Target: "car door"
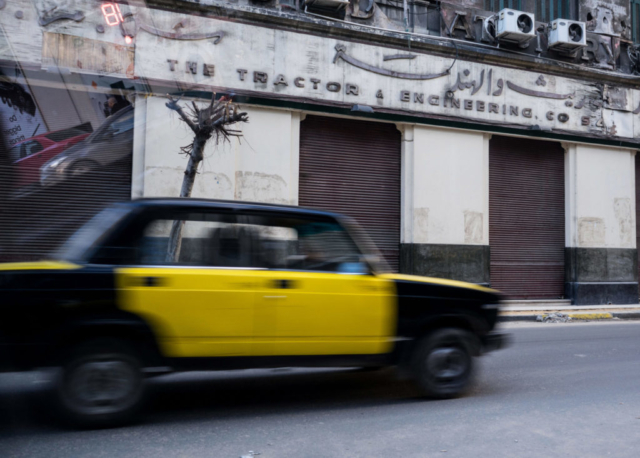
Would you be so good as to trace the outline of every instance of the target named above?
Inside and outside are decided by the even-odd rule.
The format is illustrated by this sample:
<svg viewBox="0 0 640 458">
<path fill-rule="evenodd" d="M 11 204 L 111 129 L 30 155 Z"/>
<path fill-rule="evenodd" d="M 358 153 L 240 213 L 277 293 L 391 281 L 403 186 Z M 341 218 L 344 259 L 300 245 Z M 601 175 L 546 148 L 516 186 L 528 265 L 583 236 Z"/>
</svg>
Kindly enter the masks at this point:
<svg viewBox="0 0 640 458">
<path fill-rule="evenodd" d="M 169 357 L 214 357 L 249 356 L 253 336 L 253 322 L 256 288 L 255 272 L 246 256 L 242 259 L 241 243 L 233 239 L 233 225 L 220 222 L 217 214 L 192 214 L 184 216 L 180 250 L 175 259 L 166 260 L 168 237 L 174 220 L 165 218 L 155 221 L 147 227 L 139 245 L 136 264 L 119 268 L 117 272 L 119 299 L 122 308 L 145 318 L 155 330 L 163 353 Z"/>
<path fill-rule="evenodd" d="M 294 256 L 300 261 L 285 268 L 271 269 L 257 273 L 258 284 L 253 351 L 253 355 L 367 355 L 391 352 L 396 326 L 397 306 L 394 282 L 374 276 L 360 260 L 362 256 L 345 230 L 336 221 L 330 222 L 303 224 L 297 226 L 299 252 Z M 305 246 L 304 239 L 315 238 L 315 242 Z M 313 255 L 322 259 L 313 260 L 309 248 L 313 248 Z"/>
</svg>

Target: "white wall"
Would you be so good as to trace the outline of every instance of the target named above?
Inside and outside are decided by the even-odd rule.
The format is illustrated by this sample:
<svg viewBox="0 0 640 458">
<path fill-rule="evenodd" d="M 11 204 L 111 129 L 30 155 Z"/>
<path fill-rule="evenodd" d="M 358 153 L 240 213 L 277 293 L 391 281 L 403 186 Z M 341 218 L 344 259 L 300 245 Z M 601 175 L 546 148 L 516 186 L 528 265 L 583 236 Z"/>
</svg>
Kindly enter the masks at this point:
<svg viewBox="0 0 640 458">
<path fill-rule="evenodd" d="M 573 145 L 566 145 L 565 168 L 566 218 L 566 246 L 571 247 L 636 248 L 636 238 L 634 162 L 635 151 L 591 145 Z"/>
<path fill-rule="evenodd" d="M 209 141 L 196 179 L 192 197 L 253 201 L 286 204 L 298 204 L 299 114 L 294 112 L 247 106 L 242 106 L 243 111 L 248 111 L 249 123 L 233 127 L 243 131 L 243 137 L 239 140 L 233 137 L 229 143 L 221 141 L 217 146 L 214 137 Z M 187 145 L 194 139 L 191 132 L 175 113 L 165 107 L 166 99 L 161 97 L 150 97 L 136 110 L 143 110 L 146 105 L 146 113 L 136 113 L 136 121 L 145 119 L 144 138 L 136 138 L 134 150 L 134 171 L 144 170 L 143 175 L 134 174 L 134 194 L 138 188 L 137 197 L 178 197 L 187 160 L 180 152 L 180 147 Z M 191 102 L 183 99 L 182 105 Z M 144 154 L 144 161 L 139 157 Z"/>
<path fill-rule="evenodd" d="M 488 245 L 488 135 L 482 133 L 422 126 L 405 126 L 403 139 L 403 243 L 474 245 Z"/>
</svg>

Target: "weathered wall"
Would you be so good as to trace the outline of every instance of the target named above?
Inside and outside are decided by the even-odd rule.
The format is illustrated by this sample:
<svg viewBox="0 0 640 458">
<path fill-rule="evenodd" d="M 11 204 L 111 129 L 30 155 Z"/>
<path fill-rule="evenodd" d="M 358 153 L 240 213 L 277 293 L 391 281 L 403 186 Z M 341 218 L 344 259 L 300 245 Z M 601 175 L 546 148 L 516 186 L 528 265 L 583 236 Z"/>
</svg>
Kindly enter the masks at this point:
<svg viewBox="0 0 640 458">
<path fill-rule="evenodd" d="M 423 127 L 414 127 L 414 172 L 416 176 L 413 187 L 414 198 L 412 243 L 466 244 L 475 245 L 488 244 L 488 146 L 482 133 Z"/>
<path fill-rule="evenodd" d="M 481 283 L 488 283 L 488 136 L 481 133 L 415 126 L 409 128 L 413 139 L 412 144 L 404 149 L 403 166 L 403 242 L 402 254 L 403 270 L 418 274 L 452 278 Z M 405 127 L 405 143 L 411 142 Z"/>
<path fill-rule="evenodd" d="M 567 145 L 565 158 L 566 252 L 565 262 L 566 270 L 566 294 L 575 304 L 638 303 L 638 294 L 635 207 L 634 151 L 583 145 Z"/>
<path fill-rule="evenodd" d="M 249 123 L 237 126 L 244 133 L 241 141 L 232 138 L 230 143 L 221 143 L 216 147 L 213 138 L 207 145 L 204 159 L 195 182 L 193 197 L 255 201 L 285 204 L 296 204 L 298 191 L 298 169 L 299 113 L 252 107 L 242 107 L 249 114 Z M 166 99 L 159 97 L 151 97 L 146 100 L 146 112 L 139 117 L 144 120 L 144 139 L 136 138 L 134 163 L 134 192 L 145 197 L 161 196 L 178 197 L 187 160 L 179 149 L 193 141 L 191 133 L 178 117 L 164 106 Z M 145 154 L 142 166 L 139 154 Z M 142 176 L 135 171 L 145 170 Z"/>
<path fill-rule="evenodd" d="M 21 62 L 47 69 L 56 65 L 76 73 L 98 74 L 130 78 L 136 76 L 189 88 L 197 85 L 248 94 L 302 101 L 310 99 L 323 103 L 345 107 L 355 103 L 370 105 L 380 111 L 401 112 L 412 115 L 445 117 L 513 127 L 552 130 L 558 133 L 569 132 L 635 141 L 634 129 L 640 130 L 639 110 L 632 99 L 640 97 L 633 89 L 591 84 L 571 78 L 488 65 L 487 54 L 478 63 L 426 55 L 415 50 L 406 52 L 343 39 L 356 31 L 334 34 L 331 39 L 325 34 L 306 34 L 174 12 L 122 5 L 124 15 L 131 11 L 122 27 L 109 27 L 96 4 L 85 0 L 58 2 L 54 11 L 50 0 L 16 0 L 5 5 L 0 16 L 0 24 L 11 41 L 0 37 L 0 59 L 19 58 Z M 627 53 L 621 51 L 619 38 L 608 36 L 598 13 L 590 35 L 593 47 L 575 55 L 575 62 L 616 70 Z M 300 30 L 317 25 L 319 19 L 301 15 L 295 25 Z M 447 25 L 453 22 L 458 7 L 446 4 L 443 10 Z M 472 18 L 478 10 L 469 7 L 481 2 L 457 2 Z M 54 19 L 63 11 L 78 13 L 80 20 Z M 537 45 L 544 46 L 534 39 L 525 52 L 538 56 Z M 612 7 L 614 20 L 621 25 L 623 9 Z M 454 36 L 467 33 L 457 25 Z M 476 36 L 481 22 L 472 21 Z M 490 55 L 505 54 L 496 48 Z M 343 23 L 335 23 L 336 30 L 345 27 Z M 478 48 L 478 53 L 488 53 L 485 48 Z M 283 23 L 293 19 L 281 17 Z M 552 59 L 564 59 L 554 54 Z"/>
<path fill-rule="evenodd" d="M 600 33 L 614 35 L 620 35 L 626 39 L 630 39 L 632 23 L 630 13 L 630 4 L 629 0 L 609 0 L 605 1 L 599 0 L 579 0 L 579 20 L 587 22 L 587 30 Z"/>
<path fill-rule="evenodd" d="M 572 145 L 567 148 L 565 169 L 566 177 L 565 186 L 567 197 L 566 245 L 570 247 L 629 248 L 635 248 L 635 210 L 634 151 L 587 145 Z"/>
<path fill-rule="evenodd" d="M 267 94 L 299 101 L 311 99 L 340 105 L 365 104 L 380 110 L 401 110 L 408 113 L 437 115 L 512 126 L 518 125 L 550 130 L 597 134 L 610 133 L 613 126 L 601 121 L 603 106 L 596 104 L 603 94 L 593 85 L 566 78 L 469 62 L 465 62 L 414 53 L 401 54 L 384 48 L 254 26 L 206 19 L 206 29 L 225 34 L 218 43 L 205 40 L 187 42 L 162 38 L 143 31 L 136 38 L 135 71 L 137 76 L 189 85 L 214 86 L 249 94 Z M 164 30 L 169 29 L 180 17 L 170 12 L 153 11 L 153 24 Z M 630 115 L 630 124 L 616 125 L 615 136 L 633 138 L 633 123 L 640 124 L 640 118 Z M 625 99 L 616 110 L 632 111 L 631 92 L 623 91 Z"/>
</svg>

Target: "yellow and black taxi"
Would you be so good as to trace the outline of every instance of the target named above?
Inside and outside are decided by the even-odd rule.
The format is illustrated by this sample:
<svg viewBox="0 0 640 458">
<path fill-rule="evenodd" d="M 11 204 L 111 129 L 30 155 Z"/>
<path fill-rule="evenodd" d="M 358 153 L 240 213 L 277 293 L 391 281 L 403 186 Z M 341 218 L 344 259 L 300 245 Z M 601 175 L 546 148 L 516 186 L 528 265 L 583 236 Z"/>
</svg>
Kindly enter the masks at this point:
<svg viewBox="0 0 640 458">
<path fill-rule="evenodd" d="M 505 346 L 505 335 L 495 332 L 500 295 L 494 290 L 462 282 L 387 273 L 383 261 L 366 235 L 350 218 L 331 213 L 286 206 L 191 199 L 143 199 L 108 207 L 83 227 L 57 253 L 54 261 L 0 265 L 0 289 L 3 318 L 0 322 L 0 349 L 6 367 L 21 370 L 43 367 L 61 367 L 54 392 L 59 410 L 74 422 L 96 425 L 118 422 L 133 415 L 144 397 L 145 377 L 157 371 L 220 370 L 285 366 L 366 367 L 396 366 L 410 371 L 423 395 L 442 398 L 457 396 L 469 385 L 474 356 Z"/>
</svg>

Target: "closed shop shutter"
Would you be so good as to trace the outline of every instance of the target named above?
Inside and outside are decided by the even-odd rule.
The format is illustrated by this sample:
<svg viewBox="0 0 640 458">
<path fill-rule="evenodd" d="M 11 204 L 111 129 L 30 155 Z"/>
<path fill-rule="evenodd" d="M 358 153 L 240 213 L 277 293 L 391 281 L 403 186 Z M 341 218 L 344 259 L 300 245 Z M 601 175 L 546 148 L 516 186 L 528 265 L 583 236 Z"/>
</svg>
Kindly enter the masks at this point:
<svg viewBox="0 0 640 458">
<path fill-rule="evenodd" d="M 490 142 L 489 168 L 490 172 L 490 209 L 489 213 L 490 271 L 491 285 L 513 299 L 558 299 L 564 296 L 565 205 L 564 200 L 564 151 L 559 143 L 494 136 Z"/>
<path fill-rule="evenodd" d="M 394 271 L 398 271 L 400 236 L 400 194 L 401 136 L 395 125 L 327 117 L 309 116 L 301 123 L 300 147 L 299 205 L 342 213 L 355 218 L 369 234 Z"/>
</svg>

